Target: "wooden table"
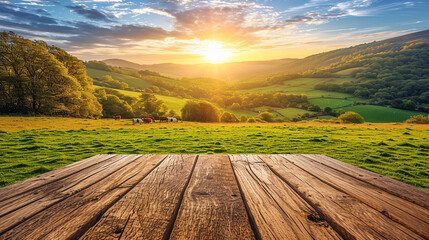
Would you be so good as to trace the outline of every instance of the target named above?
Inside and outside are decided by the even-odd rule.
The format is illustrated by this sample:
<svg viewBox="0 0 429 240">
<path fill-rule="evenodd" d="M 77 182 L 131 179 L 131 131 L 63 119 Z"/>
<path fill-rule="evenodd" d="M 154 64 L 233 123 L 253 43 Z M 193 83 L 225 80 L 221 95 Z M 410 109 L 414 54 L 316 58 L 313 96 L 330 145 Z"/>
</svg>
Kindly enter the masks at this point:
<svg viewBox="0 0 429 240">
<path fill-rule="evenodd" d="M 203 239 L 429 239 L 429 192 L 322 155 L 301 155 L 99 155 L 0 189 L 0 239 Z"/>
</svg>

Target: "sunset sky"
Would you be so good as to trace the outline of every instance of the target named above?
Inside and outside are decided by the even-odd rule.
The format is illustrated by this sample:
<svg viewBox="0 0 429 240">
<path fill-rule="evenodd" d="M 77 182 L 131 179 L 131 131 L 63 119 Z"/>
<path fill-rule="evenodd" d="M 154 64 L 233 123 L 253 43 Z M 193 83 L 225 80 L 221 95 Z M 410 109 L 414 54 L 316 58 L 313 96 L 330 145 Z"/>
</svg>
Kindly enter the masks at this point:
<svg viewBox="0 0 429 240">
<path fill-rule="evenodd" d="M 0 31 L 15 31 L 25 37 L 44 40 L 49 43 L 63 48 L 83 60 L 118 58 L 144 64 L 171 62 L 184 64 L 209 62 L 216 63 L 235 61 L 276 59 L 281 58 L 300 58 L 316 53 L 392 37 L 429 28 L 429 1 L 361 0 L 340 1 L 334 0 L 263 0 L 256 1 L 196 0 L 161 0 L 157 1 L 119 0 L 0 0 Z"/>
</svg>

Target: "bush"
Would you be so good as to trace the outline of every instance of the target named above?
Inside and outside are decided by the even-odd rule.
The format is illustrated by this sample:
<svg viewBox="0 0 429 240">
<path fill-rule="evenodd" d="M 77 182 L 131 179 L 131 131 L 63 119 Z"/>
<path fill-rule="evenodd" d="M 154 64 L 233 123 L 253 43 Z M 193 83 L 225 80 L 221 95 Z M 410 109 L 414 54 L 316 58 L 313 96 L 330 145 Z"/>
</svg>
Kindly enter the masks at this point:
<svg viewBox="0 0 429 240">
<path fill-rule="evenodd" d="M 247 122 L 247 121 L 249 117 L 246 115 L 241 115 L 240 120 L 240 122 Z"/>
<path fill-rule="evenodd" d="M 425 116 L 421 114 L 420 115 L 412 116 L 410 119 L 406 120 L 406 123 L 423 124 L 429 124 L 429 117 L 427 116 Z"/>
<path fill-rule="evenodd" d="M 258 114 L 256 118 L 263 120 L 265 122 L 273 122 L 275 121 L 274 116 L 272 113 L 268 112 L 263 112 L 259 114 L 259 116 Z"/>
<path fill-rule="evenodd" d="M 339 116 L 338 119 L 345 123 L 362 123 L 364 122 L 364 118 L 360 115 L 357 113 L 349 111 Z"/>
<path fill-rule="evenodd" d="M 228 112 L 224 112 L 221 117 L 221 122 L 225 122 L 229 123 L 234 122 L 239 122 L 238 118 L 233 114 Z"/>
<path fill-rule="evenodd" d="M 255 123 L 256 122 L 255 118 L 251 117 L 249 118 L 248 118 L 247 122 L 250 123 Z"/>
<path fill-rule="evenodd" d="M 207 102 L 201 101 L 192 100 L 188 100 L 185 105 L 182 109 L 181 111 L 182 115 L 182 119 L 186 121 L 208 122 L 219 122 L 219 114 L 220 112 L 218 108 L 212 104 Z"/>
</svg>

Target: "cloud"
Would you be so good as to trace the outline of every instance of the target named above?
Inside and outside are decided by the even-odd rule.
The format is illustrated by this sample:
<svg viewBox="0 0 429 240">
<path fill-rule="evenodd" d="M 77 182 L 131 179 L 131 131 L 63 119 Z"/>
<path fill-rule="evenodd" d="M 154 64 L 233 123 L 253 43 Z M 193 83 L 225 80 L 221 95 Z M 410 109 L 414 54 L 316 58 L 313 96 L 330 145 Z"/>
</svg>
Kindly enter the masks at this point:
<svg viewBox="0 0 429 240">
<path fill-rule="evenodd" d="M 113 14 L 101 12 L 95 9 L 90 9 L 88 8 L 84 5 L 77 5 L 75 6 L 67 6 L 67 8 L 69 8 L 71 12 L 75 12 L 76 13 L 92 20 L 103 21 L 110 22 L 112 18 L 116 18 L 115 17 Z"/>
<path fill-rule="evenodd" d="M 40 9 L 36 9 L 35 12 L 39 14 L 46 15 L 50 15 L 48 11 L 45 9 L 38 8 Z"/>
<path fill-rule="evenodd" d="M 156 14 L 173 18 L 175 18 L 175 16 L 170 13 L 166 11 L 152 8 L 148 7 L 140 9 L 133 9 L 132 11 L 133 13 L 142 14 L 151 13 Z"/>
<path fill-rule="evenodd" d="M 49 17 L 45 16 L 41 16 L 34 14 L 22 11 L 21 10 L 20 8 L 12 7 L 14 6 L 8 3 L 0 3 L 0 15 L 10 20 L 12 20 L 20 22 L 25 21 L 23 22 L 34 23 L 55 24 L 57 23 L 56 19 Z"/>
</svg>

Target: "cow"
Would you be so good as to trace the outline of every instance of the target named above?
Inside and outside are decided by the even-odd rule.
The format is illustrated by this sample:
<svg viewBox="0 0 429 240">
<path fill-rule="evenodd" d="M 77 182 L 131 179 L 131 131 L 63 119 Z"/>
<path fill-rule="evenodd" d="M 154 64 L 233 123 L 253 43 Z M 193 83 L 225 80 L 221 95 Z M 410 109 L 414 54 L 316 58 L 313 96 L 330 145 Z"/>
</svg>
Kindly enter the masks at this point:
<svg viewBox="0 0 429 240">
<path fill-rule="evenodd" d="M 121 120 L 121 115 L 117 115 L 113 116 L 113 119 L 116 120 Z"/>
<path fill-rule="evenodd" d="M 144 123 L 152 123 L 153 120 L 154 122 L 153 118 L 148 117 L 144 117 L 146 118 L 143 118 Z"/>
<path fill-rule="evenodd" d="M 177 123 L 178 122 L 177 118 L 171 117 L 167 117 L 167 122 L 170 123 L 170 122 L 173 123 Z"/>
<path fill-rule="evenodd" d="M 133 125 L 138 124 L 136 123 L 142 124 L 143 122 L 144 121 L 140 118 L 133 118 L 132 121 L 133 121 Z"/>
<path fill-rule="evenodd" d="M 168 122 L 168 118 L 164 116 L 160 117 L 159 116 L 159 121 L 162 122 Z"/>
</svg>

